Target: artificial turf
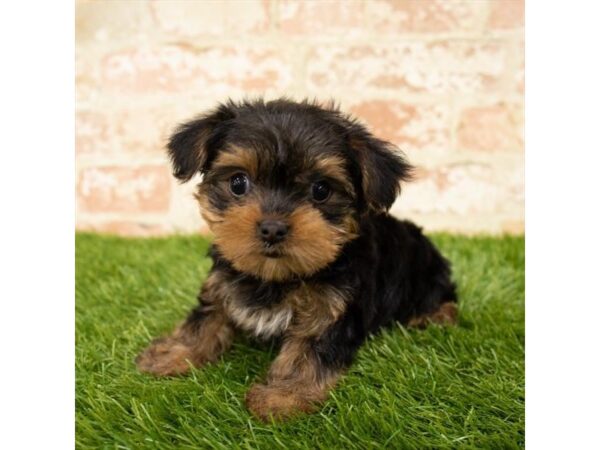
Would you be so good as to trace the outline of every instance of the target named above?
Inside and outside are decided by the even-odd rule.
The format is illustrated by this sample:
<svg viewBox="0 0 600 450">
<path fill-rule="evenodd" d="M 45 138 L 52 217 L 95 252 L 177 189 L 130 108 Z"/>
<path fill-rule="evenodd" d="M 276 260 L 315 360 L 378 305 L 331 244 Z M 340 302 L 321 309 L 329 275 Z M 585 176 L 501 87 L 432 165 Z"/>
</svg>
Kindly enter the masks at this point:
<svg viewBox="0 0 600 450">
<path fill-rule="evenodd" d="M 239 338 L 219 362 L 179 378 L 158 379 L 137 372 L 133 360 L 152 338 L 167 333 L 195 305 L 197 292 L 212 263 L 206 256 L 209 240 L 199 237 L 175 237 L 156 239 L 128 239 L 79 233 L 76 237 L 76 442 L 78 448 L 321 448 L 325 449 L 378 448 L 520 448 L 524 446 L 524 237 L 466 237 L 447 235 L 431 236 L 452 263 L 460 297 L 460 325 L 448 328 L 433 326 L 424 331 L 409 330 L 397 325 L 372 338 L 360 349 L 356 361 L 319 413 L 298 418 L 286 423 L 263 424 L 253 419 L 243 405 L 244 394 L 253 381 L 264 375 L 277 350 L 274 345 Z"/>
</svg>

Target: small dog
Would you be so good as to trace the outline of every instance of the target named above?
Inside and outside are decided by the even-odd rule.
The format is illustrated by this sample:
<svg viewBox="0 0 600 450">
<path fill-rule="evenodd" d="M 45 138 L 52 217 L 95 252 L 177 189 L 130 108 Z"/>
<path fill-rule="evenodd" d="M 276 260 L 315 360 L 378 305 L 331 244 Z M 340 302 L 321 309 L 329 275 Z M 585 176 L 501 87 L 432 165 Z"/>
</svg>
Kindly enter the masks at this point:
<svg viewBox="0 0 600 450">
<path fill-rule="evenodd" d="M 177 179 L 188 182 L 196 173 L 204 174 L 196 195 L 203 216 L 215 236 L 211 254 L 214 264 L 199 294 L 199 305 L 170 336 L 156 340 L 136 360 L 139 370 L 161 376 L 176 375 L 214 361 L 230 347 L 236 331 L 244 331 L 258 338 L 281 338 L 281 348 L 263 383 L 253 384 L 246 396 L 247 407 L 258 419 L 284 419 L 301 412 L 315 411 L 352 360 L 361 345 L 370 334 L 395 321 L 405 325 L 422 327 L 429 323 L 455 323 L 457 315 L 457 298 L 448 263 L 414 223 L 394 219 L 387 212 L 400 192 L 400 182 L 410 179 L 411 167 L 392 145 L 373 136 L 363 126 L 333 106 L 285 100 L 230 102 L 177 128 L 167 147 Z"/>
</svg>

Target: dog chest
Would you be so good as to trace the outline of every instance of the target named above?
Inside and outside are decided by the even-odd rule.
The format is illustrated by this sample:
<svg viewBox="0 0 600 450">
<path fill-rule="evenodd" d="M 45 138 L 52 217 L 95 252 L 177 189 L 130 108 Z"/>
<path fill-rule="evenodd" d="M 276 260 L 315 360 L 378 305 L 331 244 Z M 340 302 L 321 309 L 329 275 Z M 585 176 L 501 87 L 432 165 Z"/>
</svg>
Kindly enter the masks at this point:
<svg viewBox="0 0 600 450">
<path fill-rule="evenodd" d="M 259 338 L 269 338 L 281 335 L 288 329 L 294 316 L 294 310 L 288 299 L 294 287 L 271 284 L 267 284 L 237 280 L 235 288 L 231 289 L 224 303 L 226 313 L 235 325 Z"/>
<path fill-rule="evenodd" d="M 280 336 L 284 333 L 293 325 L 297 331 L 307 336 L 318 336 L 331 324 L 337 320 L 345 309 L 347 302 L 347 296 L 339 290 L 327 285 L 311 285 L 306 283 L 283 286 L 284 285 L 260 284 L 255 285 L 237 282 L 224 301 L 224 308 L 227 315 L 235 325 L 259 338 L 268 338 Z"/>
<path fill-rule="evenodd" d="M 285 332 L 291 323 L 293 318 L 293 310 L 290 306 L 285 304 L 272 307 L 250 307 L 239 302 L 235 299 L 231 299 L 226 302 L 226 311 L 230 319 L 240 328 L 251 333 L 257 337 L 264 338 L 268 338 L 278 336 Z"/>
</svg>

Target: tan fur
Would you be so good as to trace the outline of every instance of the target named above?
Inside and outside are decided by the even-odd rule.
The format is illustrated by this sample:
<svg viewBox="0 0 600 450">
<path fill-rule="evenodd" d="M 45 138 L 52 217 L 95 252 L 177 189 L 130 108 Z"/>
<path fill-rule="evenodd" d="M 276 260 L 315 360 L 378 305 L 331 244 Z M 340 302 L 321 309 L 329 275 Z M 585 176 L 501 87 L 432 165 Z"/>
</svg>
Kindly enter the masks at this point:
<svg viewBox="0 0 600 450">
<path fill-rule="evenodd" d="M 213 168 L 226 167 L 238 168 L 246 172 L 251 178 L 255 178 L 258 172 L 258 161 L 255 153 L 240 147 L 232 145 L 220 152 L 213 164 Z"/>
<path fill-rule="evenodd" d="M 289 221 L 291 229 L 290 236 L 290 246 L 293 246 L 293 253 L 296 259 L 289 264 L 291 271 L 301 274 L 311 274 L 333 261 L 338 255 L 343 244 L 356 237 L 351 231 L 345 229 L 332 226 L 324 219 L 319 211 L 311 206 L 306 205 L 298 207 L 290 216 Z"/>
<path fill-rule="evenodd" d="M 344 218 L 343 223 L 343 228 L 349 236 L 349 240 L 353 239 L 359 235 L 359 225 L 355 218 L 349 215 Z"/>
<path fill-rule="evenodd" d="M 412 318 L 408 323 L 408 327 L 421 328 L 426 328 L 429 324 L 434 323 L 432 324 L 449 325 L 456 324 L 458 316 L 458 307 L 456 303 L 452 302 L 446 302 L 441 305 L 439 309 L 432 313 Z"/>
<path fill-rule="evenodd" d="M 365 154 L 368 150 L 366 146 L 366 143 L 361 140 L 355 138 L 351 138 L 349 143 L 351 148 L 353 148 L 357 153 L 357 155 L 361 161 L 361 167 L 368 167 L 365 163 L 366 158 Z M 371 176 L 369 170 L 362 170 L 361 173 L 363 190 L 365 193 L 369 192 L 372 183 Z M 370 201 L 369 203 L 369 207 L 371 207 Z"/>
<path fill-rule="evenodd" d="M 246 395 L 246 404 L 252 414 L 265 422 L 271 418 L 278 419 L 285 419 L 301 413 L 306 413 L 314 411 L 326 400 L 328 393 L 337 381 L 341 373 L 337 372 L 326 371 L 320 367 L 317 359 L 308 342 L 302 339 L 290 339 L 284 343 L 280 353 L 273 363 L 268 375 L 266 384 L 254 384 Z"/>
<path fill-rule="evenodd" d="M 159 376 L 170 376 L 183 374 L 189 371 L 192 357 L 190 349 L 187 345 L 182 344 L 172 337 L 167 337 L 154 340 L 151 345 L 136 358 L 136 364 L 139 371 L 153 374 Z"/>
<path fill-rule="evenodd" d="M 203 311 L 223 310 L 223 305 L 228 298 L 235 294 L 235 290 L 233 286 L 221 271 L 212 271 L 204 283 L 200 295 Z"/>
<path fill-rule="evenodd" d="M 204 150 L 207 141 L 210 135 L 210 132 L 203 130 L 198 134 L 195 146 L 194 148 L 198 166 L 199 168 L 203 166 L 206 161 L 207 154 Z"/>
<path fill-rule="evenodd" d="M 309 204 L 301 205 L 287 217 L 279 218 L 285 220 L 290 228 L 289 236 L 281 245 L 283 256 L 276 258 L 269 258 L 262 254 L 263 244 L 257 236 L 256 229 L 258 223 L 266 218 L 257 199 L 248 198 L 244 204 L 232 206 L 224 212 L 216 210 L 210 203 L 207 186 L 200 185 L 196 197 L 199 203 L 202 216 L 208 224 L 215 236 L 215 242 L 225 258 L 232 262 L 236 269 L 256 276 L 269 281 L 282 281 L 297 276 L 311 275 L 334 260 L 345 243 L 357 236 L 358 225 L 352 216 L 348 215 L 340 226 L 334 226 L 327 222 L 318 210 Z M 255 154 L 239 147 L 233 146 L 221 152 L 214 163 L 214 167 L 238 167 L 246 171 L 252 178 L 258 169 L 258 162 Z M 353 188 L 345 168 L 343 159 L 333 156 L 328 156 L 315 160 L 314 165 L 316 169 L 342 183 L 347 191 L 353 193 Z"/>
<path fill-rule="evenodd" d="M 343 244 L 357 236 L 351 230 L 332 226 L 324 219 L 318 210 L 309 205 L 300 206 L 290 214 L 287 220 L 290 227 L 289 236 L 282 245 L 283 256 L 276 258 L 269 258 L 261 254 L 262 244 L 256 236 L 256 225 L 263 218 L 258 202 L 251 202 L 246 204 L 229 208 L 219 221 L 214 221 L 212 227 L 215 237 L 215 242 L 225 258 L 232 262 L 236 269 L 270 281 L 282 281 L 298 275 L 305 276 L 313 273 L 335 260 Z"/>
<path fill-rule="evenodd" d="M 258 169 L 258 162 L 254 153 L 237 146 L 230 146 L 225 150 L 220 152 L 213 164 L 213 168 L 224 167 L 238 168 L 247 173 L 252 178 L 256 176 Z M 194 195 L 200 206 L 200 213 L 211 229 L 215 223 L 222 222 L 224 219 L 221 212 L 212 207 L 207 190 L 208 186 L 200 184 L 197 191 Z"/>
<path fill-rule="evenodd" d="M 208 225 L 211 230 L 215 223 L 222 221 L 222 217 L 219 211 L 214 210 L 214 209 L 210 203 L 209 198 L 205 191 L 205 186 L 201 184 L 198 187 L 198 191 L 194 195 L 200 206 L 200 213 L 203 219 L 207 222 Z"/>
<path fill-rule="evenodd" d="M 343 158 L 331 155 L 326 155 L 328 156 L 321 157 L 315 160 L 314 164 L 314 168 L 322 174 L 333 179 L 334 179 L 343 185 L 345 190 L 353 196 L 356 194 L 345 166 L 345 162 Z"/>
<path fill-rule="evenodd" d="M 316 284 L 311 285 L 303 284 L 300 288 L 291 292 L 286 299 L 292 306 L 295 313 L 293 326 L 290 329 L 290 335 L 298 337 L 318 337 L 332 324 L 342 315 L 346 307 L 347 299 L 344 294 L 333 286 Z"/>
</svg>

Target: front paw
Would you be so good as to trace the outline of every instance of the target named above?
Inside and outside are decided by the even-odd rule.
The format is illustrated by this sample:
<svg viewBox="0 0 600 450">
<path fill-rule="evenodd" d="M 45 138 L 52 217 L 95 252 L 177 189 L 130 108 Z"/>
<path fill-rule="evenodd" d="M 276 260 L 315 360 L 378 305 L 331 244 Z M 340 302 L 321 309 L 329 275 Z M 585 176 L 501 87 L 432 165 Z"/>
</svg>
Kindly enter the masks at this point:
<svg viewBox="0 0 600 450">
<path fill-rule="evenodd" d="M 309 401 L 303 396 L 301 390 L 296 392 L 291 387 L 281 387 L 258 384 L 254 384 L 246 394 L 246 406 L 253 415 L 262 421 L 268 421 L 272 418 L 278 420 L 284 420 L 302 413 L 306 413 L 313 412 L 316 408 L 316 404 Z"/>
<path fill-rule="evenodd" d="M 142 372 L 150 373 L 159 376 L 168 376 L 179 375 L 187 372 L 190 368 L 191 353 L 190 348 L 173 338 L 169 337 L 156 340 L 137 357 L 135 361 L 138 369 Z"/>
</svg>

